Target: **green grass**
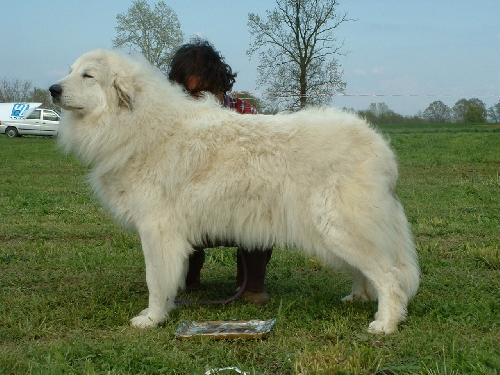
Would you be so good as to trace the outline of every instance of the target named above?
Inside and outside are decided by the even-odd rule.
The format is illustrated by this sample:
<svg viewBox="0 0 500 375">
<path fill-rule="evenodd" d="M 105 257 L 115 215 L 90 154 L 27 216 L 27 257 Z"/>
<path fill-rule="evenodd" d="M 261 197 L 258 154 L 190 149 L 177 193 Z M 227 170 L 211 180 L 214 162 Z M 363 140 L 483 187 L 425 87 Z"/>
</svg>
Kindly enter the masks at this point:
<svg viewBox="0 0 500 375">
<path fill-rule="evenodd" d="M 234 366 L 254 374 L 499 374 L 500 364 L 500 130 L 490 125 L 441 125 L 381 126 L 382 131 L 390 137 L 400 162 L 400 180 L 398 194 L 405 208 L 416 240 L 422 271 L 422 283 L 417 296 L 410 302 L 408 320 L 400 325 L 399 333 L 388 336 L 371 336 L 365 331 L 376 309 L 376 303 L 342 304 L 339 299 L 350 292 L 350 276 L 331 271 L 315 259 L 276 249 L 268 269 L 267 288 L 273 300 L 266 308 L 236 302 L 226 306 L 187 306 L 173 310 L 164 328 L 140 330 L 129 327 L 129 320 L 147 305 L 144 262 L 137 236 L 118 227 L 94 200 L 85 179 L 85 171 L 76 160 L 60 153 L 53 139 L 23 137 L 18 139 L 0 138 L 0 374 L 204 374 L 207 369 Z M 278 318 L 266 340 L 215 341 L 208 339 L 177 340 L 174 336 L 177 327 L 185 320 Z M 210 252 L 202 275 L 204 289 L 194 297 L 218 299 L 233 295 L 235 264 L 233 248 Z"/>
</svg>

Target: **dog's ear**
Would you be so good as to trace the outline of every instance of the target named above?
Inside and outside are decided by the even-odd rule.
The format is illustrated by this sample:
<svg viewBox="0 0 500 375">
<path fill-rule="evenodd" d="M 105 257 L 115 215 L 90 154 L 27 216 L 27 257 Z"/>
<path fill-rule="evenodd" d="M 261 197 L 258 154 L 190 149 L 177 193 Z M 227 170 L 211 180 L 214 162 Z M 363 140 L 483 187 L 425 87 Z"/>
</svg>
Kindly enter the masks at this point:
<svg viewBox="0 0 500 375">
<path fill-rule="evenodd" d="M 125 107 L 132 111 L 132 104 L 134 91 L 134 87 L 122 77 L 116 76 L 114 83 L 114 87 L 117 93 L 118 99 L 118 107 Z"/>
</svg>

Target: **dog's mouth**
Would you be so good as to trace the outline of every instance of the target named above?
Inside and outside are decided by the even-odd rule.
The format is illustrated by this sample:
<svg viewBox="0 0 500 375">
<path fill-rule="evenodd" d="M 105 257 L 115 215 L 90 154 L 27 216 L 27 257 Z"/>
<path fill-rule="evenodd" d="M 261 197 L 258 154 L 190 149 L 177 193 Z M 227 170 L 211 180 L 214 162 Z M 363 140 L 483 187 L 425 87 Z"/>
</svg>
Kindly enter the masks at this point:
<svg viewBox="0 0 500 375">
<path fill-rule="evenodd" d="M 62 85 L 58 84 L 53 84 L 55 85 L 50 86 L 49 90 L 52 98 L 53 103 L 56 104 L 60 105 L 63 109 L 70 110 L 75 110 L 80 111 L 84 109 L 84 107 L 83 106 L 79 106 L 69 105 L 64 101 L 63 89 Z"/>
<path fill-rule="evenodd" d="M 54 103 L 59 105 L 62 108 L 69 111 L 82 111 L 86 108 L 83 106 L 74 105 L 66 103 L 60 98 L 56 99 L 52 99 Z"/>
<path fill-rule="evenodd" d="M 78 106 L 72 106 L 66 105 L 62 103 L 59 103 L 63 109 L 64 108 L 66 110 L 84 110 L 85 108 L 86 107 Z"/>
<path fill-rule="evenodd" d="M 53 100 L 54 104 L 60 105 L 59 106 L 63 109 L 69 111 L 83 111 L 85 108 L 81 106 L 77 106 L 69 105 L 64 103 L 59 100 Z"/>
</svg>

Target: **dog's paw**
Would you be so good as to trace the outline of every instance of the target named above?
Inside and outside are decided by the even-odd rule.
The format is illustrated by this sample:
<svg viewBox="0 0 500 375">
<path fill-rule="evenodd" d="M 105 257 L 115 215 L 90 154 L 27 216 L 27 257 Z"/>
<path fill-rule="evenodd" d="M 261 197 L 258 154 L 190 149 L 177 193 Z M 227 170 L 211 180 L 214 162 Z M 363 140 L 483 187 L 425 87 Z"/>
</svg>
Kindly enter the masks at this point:
<svg viewBox="0 0 500 375">
<path fill-rule="evenodd" d="M 131 319 L 130 322 L 133 327 L 140 328 L 152 328 L 156 327 L 165 323 L 165 318 L 161 319 L 156 318 L 156 319 L 152 317 L 147 315 L 147 311 L 143 314 L 145 310 L 143 310 L 140 315 L 137 316 Z"/>
<path fill-rule="evenodd" d="M 369 333 L 374 334 L 389 334 L 393 333 L 397 331 L 397 324 L 391 324 L 388 322 L 377 320 L 375 320 L 369 324 L 368 331 Z"/>
<path fill-rule="evenodd" d="M 353 299 L 353 294 L 349 294 L 351 295 L 348 295 L 342 298 L 341 301 L 344 302 L 351 302 L 355 299 Z"/>
<path fill-rule="evenodd" d="M 351 302 L 356 301 L 363 302 L 367 302 L 370 300 L 366 294 L 362 293 L 353 293 L 341 299 L 343 303 L 344 302 Z"/>
</svg>

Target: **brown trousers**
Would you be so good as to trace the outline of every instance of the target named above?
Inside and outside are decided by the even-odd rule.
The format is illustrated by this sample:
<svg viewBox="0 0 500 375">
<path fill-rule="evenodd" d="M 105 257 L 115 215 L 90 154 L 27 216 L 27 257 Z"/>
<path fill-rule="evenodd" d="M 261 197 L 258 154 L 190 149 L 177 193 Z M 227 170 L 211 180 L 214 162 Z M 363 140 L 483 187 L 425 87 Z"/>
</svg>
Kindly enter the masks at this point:
<svg viewBox="0 0 500 375">
<path fill-rule="evenodd" d="M 244 276 L 244 270 L 241 258 L 242 254 L 244 256 L 247 270 L 247 283 L 246 290 L 254 292 L 261 292 L 265 290 L 265 286 L 264 285 L 267 265 L 272 255 L 272 247 L 264 250 L 256 250 L 252 251 L 246 250 L 240 247 L 237 252 L 237 275 L 236 279 L 237 287 L 239 287 L 243 284 Z M 200 273 L 205 260 L 205 254 L 204 247 L 200 246 L 194 246 L 194 252 L 190 255 L 189 262 L 189 267 L 186 279 L 186 287 L 200 282 Z"/>
</svg>

